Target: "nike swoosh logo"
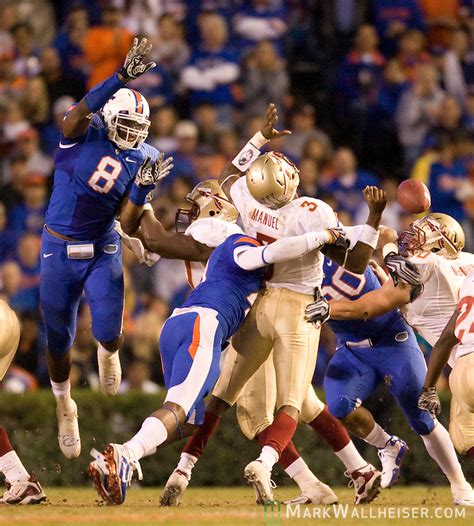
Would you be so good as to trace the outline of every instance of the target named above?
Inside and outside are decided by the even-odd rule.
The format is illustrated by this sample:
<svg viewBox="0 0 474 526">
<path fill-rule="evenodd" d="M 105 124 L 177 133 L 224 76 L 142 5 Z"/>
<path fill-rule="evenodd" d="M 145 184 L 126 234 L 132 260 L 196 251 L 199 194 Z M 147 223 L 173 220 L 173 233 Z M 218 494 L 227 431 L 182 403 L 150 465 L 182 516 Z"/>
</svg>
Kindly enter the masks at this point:
<svg viewBox="0 0 474 526">
<path fill-rule="evenodd" d="M 135 163 L 136 165 L 136 161 L 135 160 L 128 157 L 126 157 L 126 161 L 133 163 Z"/>
<path fill-rule="evenodd" d="M 332 266 L 332 261 L 330 260 L 328 260 L 326 264 L 327 264 L 328 267 Z"/>
<path fill-rule="evenodd" d="M 73 147 L 74 146 L 78 144 L 77 142 L 75 143 L 69 144 L 65 144 L 59 143 L 59 147 L 63 149 L 68 149 Z"/>
<path fill-rule="evenodd" d="M 47 258 L 53 255 L 53 253 L 48 253 L 50 254 L 43 254 L 43 258 Z"/>
</svg>

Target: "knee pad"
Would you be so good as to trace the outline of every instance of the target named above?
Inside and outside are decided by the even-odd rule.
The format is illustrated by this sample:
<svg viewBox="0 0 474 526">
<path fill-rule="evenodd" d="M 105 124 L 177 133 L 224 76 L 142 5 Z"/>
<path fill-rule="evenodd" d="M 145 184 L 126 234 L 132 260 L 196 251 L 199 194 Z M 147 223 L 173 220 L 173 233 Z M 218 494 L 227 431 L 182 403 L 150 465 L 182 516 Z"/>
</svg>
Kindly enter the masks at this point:
<svg viewBox="0 0 474 526">
<path fill-rule="evenodd" d="M 356 407 L 355 401 L 345 396 L 340 396 L 332 400 L 327 399 L 327 403 L 329 411 L 333 416 L 339 419 L 343 418 L 353 411 Z"/>
<path fill-rule="evenodd" d="M 270 419 L 268 416 L 260 417 L 248 411 L 246 407 L 238 402 L 236 406 L 236 417 L 240 430 L 247 439 L 252 440 L 273 422 L 273 418 Z"/>
<path fill-rule="evenodd" d="M 413 430 L 413 431 L 419 435 L 427 435 L 431 433 L 434 428 L 435 424 L 434 420 L 428 412 L 420 410 L 419 414 L 411 416 L 408 418 L 410 426 Z"/>
<path fill-rule="evenodd" d="M 300 419 L 302 422 L 309 423 L 315 419 L 324 409 L 324 404 L 317 396 L 315 392 L 313 387 L 311 386 L 301 408 Z"/>
</svg>

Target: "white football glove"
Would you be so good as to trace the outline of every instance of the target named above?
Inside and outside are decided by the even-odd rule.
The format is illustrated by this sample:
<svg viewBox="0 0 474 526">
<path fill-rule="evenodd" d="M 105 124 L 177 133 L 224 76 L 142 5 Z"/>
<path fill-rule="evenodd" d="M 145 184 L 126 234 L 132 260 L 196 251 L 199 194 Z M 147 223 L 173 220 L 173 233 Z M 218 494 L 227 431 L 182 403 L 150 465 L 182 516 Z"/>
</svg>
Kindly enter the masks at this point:
<svg viewBox="0 0 474 526">
<path fill-rule="evenodd" d="M 142 38 L 139 43 L 138 38 L 134 38 L 132 45 L 127 55 L 123 65 L 119 72 L 127 81 L 137 78 L 152 68 L 156 66 L 155 62 L 144 63 L 143 60 L 146 55 L 152 50 L 152 44 L 148 43 L 147 38 Z"/>
</svg>

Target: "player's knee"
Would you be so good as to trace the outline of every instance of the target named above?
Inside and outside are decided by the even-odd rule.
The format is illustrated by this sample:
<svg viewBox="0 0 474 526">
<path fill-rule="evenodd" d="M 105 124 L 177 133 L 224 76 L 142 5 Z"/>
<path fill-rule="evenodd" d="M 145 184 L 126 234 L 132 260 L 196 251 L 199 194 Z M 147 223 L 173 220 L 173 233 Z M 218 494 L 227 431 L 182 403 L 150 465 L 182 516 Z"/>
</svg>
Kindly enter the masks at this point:
<svg viewBox="0 0 474 526">
<path fill-rule="evenodd" d="M 327 405 L 330 413 L 336 418 L 341 419 L 345 417 L 352 412 L 355 408 L 355 402 L 351 398 L 344 396 L 340 396 L 332 399 L 327 399 Z"/>
<path fill-rule="evenodd" d="M 119 336 L 110 341 L 103 341 L 99 340 L 100 344 L 108 351 L 110 352 L 114 352 L 118 350 L 123 344 L 124 338 L 123 334 L 120 334 Z"/>
<path fill-rule="evenodd" d="M 409 423 L 414 432 L 420 435 L 426 435 L 430 434 L 433 430 L 435 426 L 434 420 L 428 412 L 419 410 L 419 413 L 413 415 L 408 417 Z"/>
</svg>

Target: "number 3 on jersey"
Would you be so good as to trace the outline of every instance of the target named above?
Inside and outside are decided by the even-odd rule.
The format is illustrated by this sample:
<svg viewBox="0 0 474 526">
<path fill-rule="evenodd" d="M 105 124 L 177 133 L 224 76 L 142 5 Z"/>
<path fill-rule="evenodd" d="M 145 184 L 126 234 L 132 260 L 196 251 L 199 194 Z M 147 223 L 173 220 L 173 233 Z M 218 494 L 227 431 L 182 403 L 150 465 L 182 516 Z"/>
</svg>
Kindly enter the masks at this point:
<svg viewBox="0 0 474 526">
<path fill-rule="evenodd" d="M 95 171 L 88 181 L 88 185 L 95 191 L 106 195 L 113 187 L 122 170 L 122 166 L 119 161 L 109 156 L 104 156 L 99 162 Z"/>
</svg>

